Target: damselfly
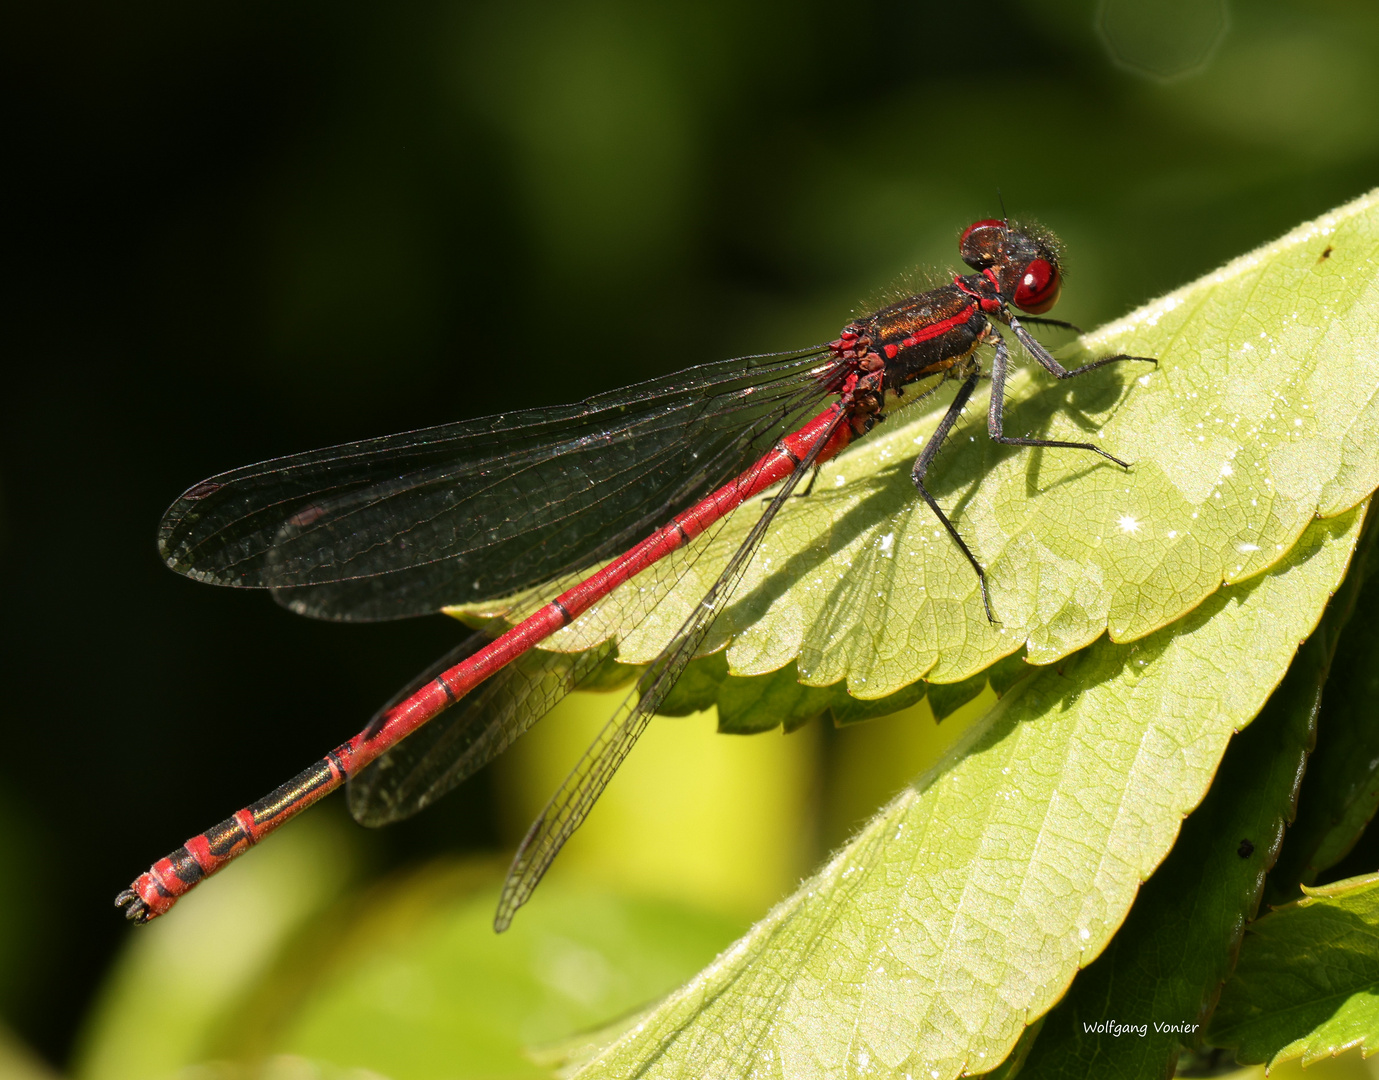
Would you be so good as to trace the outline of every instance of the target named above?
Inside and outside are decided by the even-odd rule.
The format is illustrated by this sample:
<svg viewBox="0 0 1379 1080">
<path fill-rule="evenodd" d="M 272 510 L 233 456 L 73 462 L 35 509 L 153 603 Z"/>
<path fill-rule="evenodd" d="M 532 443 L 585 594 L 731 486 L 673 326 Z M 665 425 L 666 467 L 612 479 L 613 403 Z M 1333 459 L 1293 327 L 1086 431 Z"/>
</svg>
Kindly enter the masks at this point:
<svg viewBox="0 0 1379 1080">
<path fill-rule="evenodd" d="M 223 473 L 189 489 L 168 509 L 158 540 L 168 566 L 199 581 L 272 590 L 283 605 L 312 617 L 351 621 L 391 619 L 512 595 L 599 567 L 496 637 L 475 633 L 386 705 L 362 731 L 289 782 L 152 865 L 116 901 L 138 923 L 165 913 L 178 897 L 297 813 L 348 780 L 351 812 L 364 824 L 385 824 L 416 812 L 491 760 L 613 654 L 614 641 L 578 655 L 535 648 L 619 588 L 775 487 L 741 545 L 533 824 L 516 855 L 502 892 L 494 927 L 504 929 L 584 818 L 694 655 L 740 580 L 773 519 L 807 476 L 882 419 L 888 396 L 923 381 L 959 383 L 950 406 L 913 466 L 912 481 L 977 575 L 987 617 L 994 620 L 984 569 L 924 484 L 929 469 L 983 375 L 977 348 L 991 346 L 989 435 L 1003 445 L 1087 449 L 1124 468 L 1129 465 L 1091 443 L 1007 436 L 1001 421 L 1010 354 L 999 323 L 1052 375 L 1067 379 L 1120 360 L 1154 360 L 1117 354 L 1067 370 L 1029 332 L 1027 323 L 1077 328 L 1039 317 L 1056 303 L 1062 284 L 1058 242 L 1038 226 L 983 219 L 962 232 L 958 250 L 973 272 L 855 320 L 826 346 L 704 365 L 569 406 L 506 414 L 301 454 Z"/>
</svg>

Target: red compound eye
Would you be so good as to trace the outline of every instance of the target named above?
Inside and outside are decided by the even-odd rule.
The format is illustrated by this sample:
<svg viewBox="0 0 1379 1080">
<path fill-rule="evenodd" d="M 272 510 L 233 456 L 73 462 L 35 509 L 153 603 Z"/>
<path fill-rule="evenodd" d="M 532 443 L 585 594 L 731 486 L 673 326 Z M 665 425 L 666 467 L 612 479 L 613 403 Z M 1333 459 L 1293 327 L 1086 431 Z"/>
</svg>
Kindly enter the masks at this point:
<svg viewBox="0 0 1379 1080">
<path fill-rule="evenodd" d="M 1046 259 L 1036 258 L 1027 265 L 1014 294 L 1013 303 L 1020 309 L 1033 314 L 1041 314 L 1054 306 L 1061 292 L 1061 277 L 1057 268 Z"/>
</svg>

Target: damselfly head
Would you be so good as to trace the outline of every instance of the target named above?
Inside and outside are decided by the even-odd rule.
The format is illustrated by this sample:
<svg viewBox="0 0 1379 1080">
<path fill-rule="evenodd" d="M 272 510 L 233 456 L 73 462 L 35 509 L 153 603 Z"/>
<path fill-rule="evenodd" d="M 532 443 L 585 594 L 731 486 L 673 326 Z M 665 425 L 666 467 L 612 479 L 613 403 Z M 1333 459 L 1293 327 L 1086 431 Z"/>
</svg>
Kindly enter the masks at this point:
<svg viewBox="0 0 1379 1080">
<path fill-rule="evenodd" d="M 960 255 L 968 265 L 994 279 L 1002 296 L 1022 310 L 1032 314 L 1040 314 L 1055 306 L 1061 290 L 1062 274 L 1060 265 L 1061 245 L 1051 232 L 1036 224 L 987 219 L 972 224 L 965 229 L 959 240 Z"/>
</svg>

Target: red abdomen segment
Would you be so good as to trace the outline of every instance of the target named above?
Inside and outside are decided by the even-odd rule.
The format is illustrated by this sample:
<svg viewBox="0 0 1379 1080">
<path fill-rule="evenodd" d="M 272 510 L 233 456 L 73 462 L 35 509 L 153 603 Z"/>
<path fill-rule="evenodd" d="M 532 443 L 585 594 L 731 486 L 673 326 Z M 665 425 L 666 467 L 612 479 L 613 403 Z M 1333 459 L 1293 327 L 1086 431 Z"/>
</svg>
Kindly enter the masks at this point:
<svg viewBox="0 0 1379 1080">
<path fill-rule="evenodd" d="M 169 910 L 180 896 L 253 845 L 284 822 L 339 786 L 348 777 L 344 765 L 344 755 L 353 743 L 347 743 L 268 795 L 198 836 L 156 863 L 132 883 L 131 888 L 117 897 L 117 905 L 128 905 L 126 914 L 137 922 L 144 922 Z"/>
<path fill-rule="evenodd" d="M 510 662 L 569 623 L 623 583 L 686 544 L 742 504 L 789 476 L 820 440 L 828 439 L 815 460 L 820 464 L 842 450 L 854 435 L 852 424 L 836 422 L 848 407 L 841 403 L 830 406 L 796 432 L 786 436 L 744 472 L 618 558 L 556 598 L 502 636 L 432 680 L 369 727 L 279 788 L 155 863 L 115 900 L 133 921 L 144 922 L 167 912 L 178 898 L 302 810 L 313 804 Z"/>
</svg>

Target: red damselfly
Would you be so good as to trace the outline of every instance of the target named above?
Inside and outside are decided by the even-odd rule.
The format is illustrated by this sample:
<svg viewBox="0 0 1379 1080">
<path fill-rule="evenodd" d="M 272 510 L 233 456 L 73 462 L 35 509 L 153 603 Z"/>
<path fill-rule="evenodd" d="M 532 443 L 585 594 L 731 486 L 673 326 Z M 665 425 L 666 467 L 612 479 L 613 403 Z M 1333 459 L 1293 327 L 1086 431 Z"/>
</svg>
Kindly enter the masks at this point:
<svg viewBox="0 0 1379 1080">
<path fill-rule="evenodd" d="M 961 233 L 959 253 L 974 272 L 855 320 L 827 345 L 701 366 L 569 406 L 518 412 L 339 446 L 226 472 L 191 488 L 171 506 L 160 527 L 160 551 L 173 570 L 213 584 L 271 589 L 280 603 L 304 615 L 346 621 L 390 619 L 511 595 L 603 565 L 534 610 L 498 638 L 475 633 L 387 704 L 361 732 L 289 782 L 157 862 L 116 899 L 129 918 L 142 922 L 166 912 L 178 897 L 300 811 L 348 780 L 351 812 L 364 824 L 383 824 L 415 813 L 491 760 L 614 653 L 614 641 L 579 655 L 534 648 L 612 593 L 777 484 L 761 515 L 702 600 L 652 663 L 533 825 L 515 855 L 494 923 L 503 930 L 592 806 L 694 655 L 736 587 L 772 520 L 805 477 L 882 419 L 886 398 L 921 380 L 960 382 L 950 406 L 912 468 L 913 483 L 977 574 L 987 617 L 994 620 L 983 568 L 924 484 L 927 472 L 982 376 L 977 347 L 992 347 L 989 435 L 1000 444 L 1089 450 L 1124 468 L 1128 465 L 1091 443 L 1005 436 L 1001 418 L 1010 351 L 995 324 L 1003 324 L 1043 367 L 1062 380 L 1129 357 L 1119 353 L 1067 370 L 1028 332 L 1027 323 L 1077 328 L 1038 316 L 1053 306 L 1061 292 L 1060 247 L 1047 230 L 1004 220 L 983 220 Z"/>
</svg>

